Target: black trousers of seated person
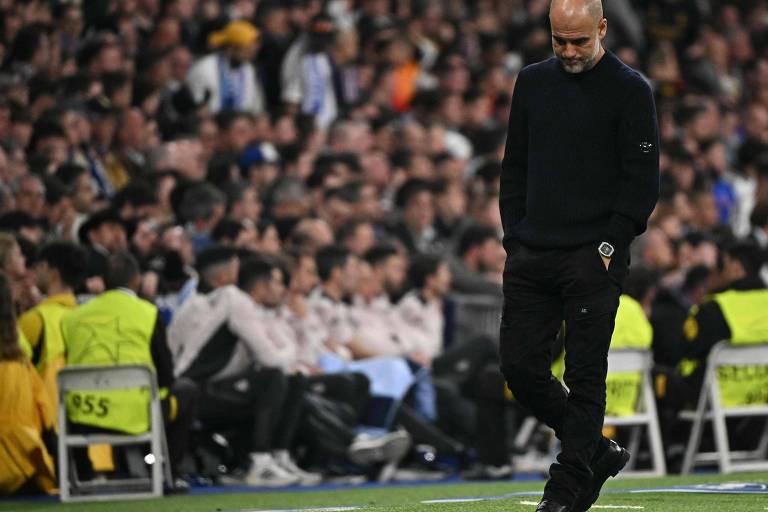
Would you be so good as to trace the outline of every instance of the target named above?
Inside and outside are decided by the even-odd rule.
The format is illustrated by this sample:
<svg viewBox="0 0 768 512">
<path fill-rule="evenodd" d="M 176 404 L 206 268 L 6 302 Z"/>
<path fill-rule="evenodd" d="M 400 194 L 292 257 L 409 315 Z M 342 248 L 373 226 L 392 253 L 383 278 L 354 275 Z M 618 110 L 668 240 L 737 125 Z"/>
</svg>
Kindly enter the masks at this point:
<svg viewBox="0 0 768 512">
<path fill-rule="evenodd" d="M 305 448 L 303 462 L 325 468 L 332 459 L 345 460 L 350 446 L 357 435 L 356 428 L 367 413 L 370 401 L 370 381 L 365 375 L 358 373 L 337 373 L 306 376 L 299 375 L 291 377 L 304 385 L 304 411 L 300 423 L 297 441 Z"/>
<path fill-rule="evenodd" d="M 574 249 L 555 249 L 539 250 L 516 244 L 508 248 L 503 282 L 504 304 L 500 334 L 501 369 L 509 387 L 518 402 L 553 429 L 561 442 L 561 452 L 550 468 L 550 478 L 545 488 L 544 496 L 567 505 L 572 503 L 577 493 L 591 485 L 592 473 L 589 464 L 600 443 L 605 410 L 607 356 L 623 281 L 628 269 L 628 254 L 615 254 L 607 271 L 594 243 Z M 564 380 L 569 393 L 551 373 L 552 347 L 563 322 L 566 330 L 565 341 L 566 354 Z"/>
<path fill-rule="evenodd" d="M 369 402 L 371 398 L 370 391 L 370 381 L 364 374 L 352 372 L 348 373 L 324 374 L 305 376 L 295 376 L 294 378 L 301 380 L 306 391 L 319 395 L 327 399 L 339 402 L 348 405 L 354 413 L 355 417 L 358 422 L 363 419 Z"/>
<path fill-rule="evenodd" d="M 206 428 L 234 430 L 236 434 L 233 440 L 238 453 L 244 458 L 250 453 L 289 449 L 294 437 L 299 419 L 302 413 L 302 386 L 294 382 L 279 369 L 269 368 L 247 370 L 235 376 L 201 384 L 201 392 L 199 408 L 199 418 Z"/>
<path fill-rule="evenodd" d="M 197 415 L 199 388 L 194 382 L 186 378 L 177 378 L 169 390 L 169 396 L 161 401 L 161 405 L 170 460 L 171 471 L 174 477 L 180 476 L 179 469 L 187 450 L 189 443 L 191 427 Z M 85 448 L 74 448 L 73 455 L 75 465 L 80 479 L 88 480 L 93 478 L 94 472 Z M 73 434 L 91 434 L 105 432 L 109 430 L 78 424 L 70 424 L 69 429 Z M 127 468 L 124 451 L 120 449 L 113 449 L 113 457 L 116 469 Z"/>
<path fill-rule="evenodd" d="M 498 436 L 504 435 L 503 425 L 490 425 L 485 421 L 494 414 L 485 409 L 491 408 L 495 412 L 498 405 L 495 399 L 503 398 L 503 380 L 498 369 L 499 361 L 498 344 L 489 337 L 481 335 L 449 347 L 433 361 L 432 369 L 437 398 L 439 425 L 446 433 L 469 445 L 473 445 L 477 450 L 482 463 L 494 465 L 507 464 L 509 454 L 504 450 L 499 449 L 506 441 Z M 497 393 L 491 396 L 491 385 L 485 381 L 492 380 L 502 381 L 501 386 Z"/>
</svg>

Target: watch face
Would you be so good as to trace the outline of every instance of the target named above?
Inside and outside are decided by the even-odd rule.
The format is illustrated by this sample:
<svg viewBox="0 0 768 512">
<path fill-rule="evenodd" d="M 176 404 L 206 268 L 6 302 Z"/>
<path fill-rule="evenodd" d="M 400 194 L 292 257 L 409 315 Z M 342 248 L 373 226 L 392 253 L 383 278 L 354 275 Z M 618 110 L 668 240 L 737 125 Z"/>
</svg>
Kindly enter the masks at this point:
<svg viewBox="0 0 768 512">
<path fill-rule="evenodd" d="M 601 255 L 610 258 L 614 252 L 614 248 L 608 243 L 606 242 L 602 242 L 598 249 Z"/>
</svg>

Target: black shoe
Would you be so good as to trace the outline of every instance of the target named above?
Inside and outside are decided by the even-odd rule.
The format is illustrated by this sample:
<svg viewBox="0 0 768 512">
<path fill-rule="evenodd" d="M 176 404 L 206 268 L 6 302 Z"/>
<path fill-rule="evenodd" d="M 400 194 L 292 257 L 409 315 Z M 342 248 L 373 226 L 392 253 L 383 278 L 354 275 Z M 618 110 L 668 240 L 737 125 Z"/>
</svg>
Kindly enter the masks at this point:
<svg viewBox="0 0 768 512">
<path fill-rule="evenodd" d="M 561 504 L 549 498 L 543 498 L 536 508 L 536 512 L 568 512 L 571 510 L 566 506 Z"/>
<path fill-rule="evenodd" d="M 624 467 L 630 459 L 630 453 L 625 449 L 610 439 L 609 443 L 603 454 L 592 465 L 593 477 L 591 486 L 586 492 L 578 494 L 571 508 L 571 512 L 585 512 L 593 505 L 598 498 L 602 487 L 606 480 L 610 477 L 615 477 Z"/>
</svg>

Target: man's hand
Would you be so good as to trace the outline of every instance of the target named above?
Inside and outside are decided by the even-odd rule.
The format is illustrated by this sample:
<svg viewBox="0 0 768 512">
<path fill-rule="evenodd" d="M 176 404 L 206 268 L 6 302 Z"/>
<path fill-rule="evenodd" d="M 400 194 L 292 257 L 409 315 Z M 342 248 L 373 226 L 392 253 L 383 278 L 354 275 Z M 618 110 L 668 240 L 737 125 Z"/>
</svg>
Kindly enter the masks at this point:
<svg viewBox="0 0 768 512">
<path fill-rule="evenodd" d="M 608 270 L 610 265 L 611 259 L 602 255 L 600 255 L 606 270 Z"/>
</svg>

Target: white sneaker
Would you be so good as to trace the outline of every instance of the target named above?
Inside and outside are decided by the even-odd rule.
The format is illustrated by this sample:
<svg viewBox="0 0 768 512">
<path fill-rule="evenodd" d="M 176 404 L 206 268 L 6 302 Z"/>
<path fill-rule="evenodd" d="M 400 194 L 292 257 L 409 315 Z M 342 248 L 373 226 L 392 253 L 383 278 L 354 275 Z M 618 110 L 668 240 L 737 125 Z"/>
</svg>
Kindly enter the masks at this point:
<svg viewBox="0 0 768 512">
<path fill-rule="evenodd" d="M 280 466 L 269 453 L 251 453 L 252 465 L 244 480 L 247 485 L 266 487 L 283 487 L 297 484 L 300 480 L 297 476 L 290 473 Z"/>
<path fill-rule="evenodd" d="M 321 474 L 306 471 L 300 468 L 294 461 L 287 450 L 281 450 L 273 453 L 273 458 L 277 464 L 289 473 L 299 478 L 299 484 L 303 486 L 312 486 L 317 485 L 322 481 L 323 477 Z"/>
<path fill-rule="evenodd" d="M 354 463 L 360 465 L 366 465 L 379 462 L 396 462 L 403 458 L 410 448 L 411 443 L 411 439 L 408 433 L 402 430 L 397 430 L 378 437 L 372 437 L 366 434 L 361 434 L 356 437 L 350 445 L 348 449 L 348 455 L 350 460 Z"/>
</svg>

